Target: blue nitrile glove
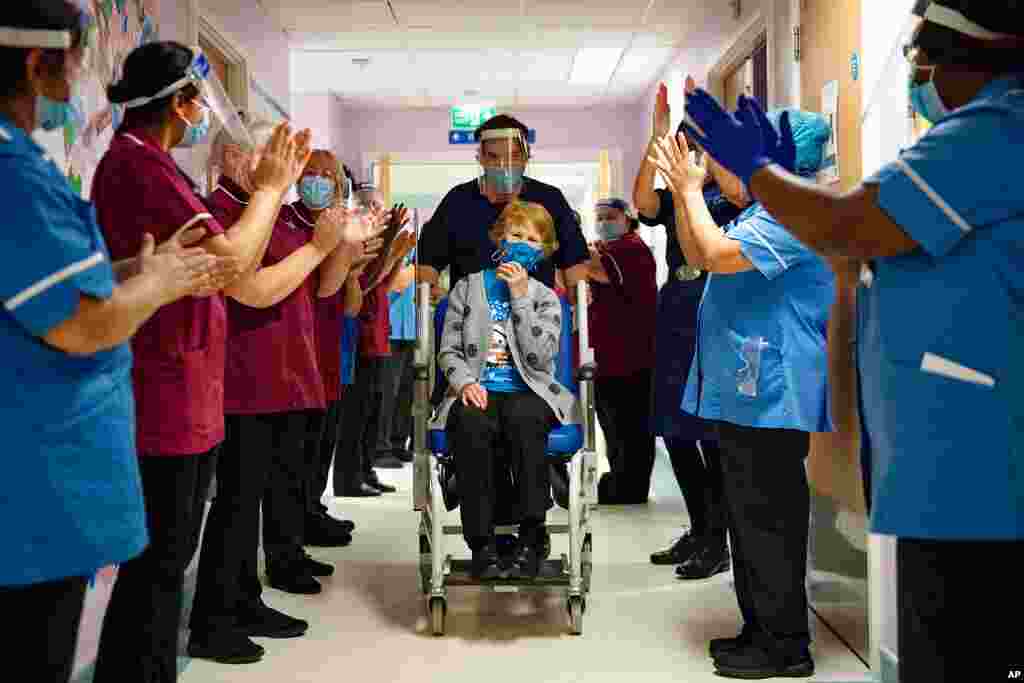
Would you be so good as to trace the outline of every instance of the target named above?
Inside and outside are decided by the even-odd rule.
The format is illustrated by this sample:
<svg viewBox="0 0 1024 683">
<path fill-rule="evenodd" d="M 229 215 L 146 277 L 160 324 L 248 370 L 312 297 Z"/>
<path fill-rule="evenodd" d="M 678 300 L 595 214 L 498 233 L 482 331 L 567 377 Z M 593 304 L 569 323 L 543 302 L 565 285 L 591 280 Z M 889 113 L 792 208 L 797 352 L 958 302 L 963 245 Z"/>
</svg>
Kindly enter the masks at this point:
<svg viewBox="0 0 1024 683">
<path fill-rule="evenodd" d="M 686 95 L 686 112 L 704 132 L 704 137 L 687 123 L 683 124 L 696 142 L 720 164 L 738 177 L 749 187 L 752 176 L 759 169 L 775 162 L 766 153 L 762 132 L 756 118 L 751 119 L 750 115 L 736 116 L 730 115 L 703 88 Z"/>
<path fill-rule="evenodd" d="M 739 99 L 739 104 L 737 115 L 746 125 L 757 124 L 761 132 L 764 153 L 775 163 L 781 166 L 790 173 L 796 173 L 797 149 L 791 123 L 789 111 L 783 111 L 779 117 L 779 131 L 772 123 L 755 98 L 751 98 L 741 95 Z"/>
</svg>

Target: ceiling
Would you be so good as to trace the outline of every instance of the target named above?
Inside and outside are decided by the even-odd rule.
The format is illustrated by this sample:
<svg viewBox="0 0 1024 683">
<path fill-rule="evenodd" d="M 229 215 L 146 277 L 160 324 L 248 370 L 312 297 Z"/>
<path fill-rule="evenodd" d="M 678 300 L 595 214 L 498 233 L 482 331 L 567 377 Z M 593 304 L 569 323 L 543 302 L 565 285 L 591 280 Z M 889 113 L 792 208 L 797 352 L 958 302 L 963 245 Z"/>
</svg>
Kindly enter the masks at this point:
<svg viewBox="0 0 1024 683">
<path fill-rule="evenodd" d="M 760 0 L 742 0 L 742 18 L 736 18 L 731 0 L 492 0 L 260 0 L 265 10 L 288 34 L 292 44 L 291 87 L 296 94 L 334 94 L 355 107 L 446 107 L 456 103 L 492 102 L 501 107 L 589 106 L 633 103 L 647 92 L 667 66 L 685 57 L 684 53 L 703 54 L 724 44 L 752 14 Z M 605 51 L 606 69 L 598 69 L 586 85 L 569 81 L 575 67 L 583 67 L 582 48 L 619 48 L 622 56 Z"/>
</svg>

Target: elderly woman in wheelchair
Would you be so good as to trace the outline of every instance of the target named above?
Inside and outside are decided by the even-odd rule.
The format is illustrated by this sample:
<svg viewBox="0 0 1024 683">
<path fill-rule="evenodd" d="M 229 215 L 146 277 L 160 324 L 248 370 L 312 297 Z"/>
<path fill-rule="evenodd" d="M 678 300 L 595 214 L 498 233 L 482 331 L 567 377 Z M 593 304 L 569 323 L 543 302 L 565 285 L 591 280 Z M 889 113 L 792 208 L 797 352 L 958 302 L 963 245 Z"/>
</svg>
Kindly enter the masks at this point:
<svg viewBox="0 0 1024 683">
<path fill-rule="evenodd" d="M 455 285 L 450 295 L 437 361 L 449 388 L 432 421 L 432 428 L 444 428 L 457 468 L 463 535 L 472 552 L 471 575 L 476 579 L 536 578 L 544 552 L 546 511 L 550 506 L 551 481 L 547 453 L 551 429 L 572 419 L 575 396 L 554 378 L 562 330 L 562 305 L 554 291 L 528 274 L 558 249 L 551 215 L 539 204 L 516 202 L 506 207 L 490 233 L 498 249 L 495 254 L 496 267 L 468 276 Z M 498 481 L 506 467 L 510 468 L 519 494 L 519 544 L 512 556 L 502 559 L 496 547 L 494 515 Z"/>
</svg>

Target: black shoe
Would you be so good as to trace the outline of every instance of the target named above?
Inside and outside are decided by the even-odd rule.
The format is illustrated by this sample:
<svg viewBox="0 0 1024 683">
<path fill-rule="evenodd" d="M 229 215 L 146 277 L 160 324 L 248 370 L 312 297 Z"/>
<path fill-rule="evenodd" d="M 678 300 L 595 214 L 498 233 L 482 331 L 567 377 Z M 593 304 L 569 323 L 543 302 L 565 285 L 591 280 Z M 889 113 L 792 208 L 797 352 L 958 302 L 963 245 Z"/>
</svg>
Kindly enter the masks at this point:
<svg viewBox="0 0 1024 683">
<path fill-rule="evenodd" d="M 320 562 L 307 555 L 304 558 L 304 568 L 314 577 L 327 577 L 332 576 L 335 572 L 335 567 L 328 563 Z"/>
<path fill-rule="evenodd" d="M 394 450 L 392 453 L 393 456 L 399 460 L 404 463 L 411 463 L 414 461 L 415 457 L 413 452 L 404 448 L 399 450 Z"/>
<path fill-rule="evenodd" d="M 243 632 L 235 631 L 224 631 L 217 633 L 202 633 L 192 632 L 187 648 L 187 652 L 190 657 L 209 660 L 225 664 L 246 664 L 258 662 L 264 657 L 265 649 L 251 640 Z"/>
<path fill-rule="evenodd" d="M 688 531 L 668 548 L 651 554 L 650 559 L 653 564 L 658 565 L 680 565 L 687 561 L 693 554 L 699 545 L 697 537 Z"/>
<path fill-rule="evenodd" d="M 387 469 L 400 469 L 404 468 L 405 463 L 390 452 L 385 454 L 376 456 L 373 465 L 375 467 Z"/>
<path fill-rule="evenodd" d="M 532 580 L 537 578 L 540 568 L 541 554 L 541 550 L 537 545 L 530 543 L 521 543 L 514 559 L 511 569 L 511 576 L 527 580 Z"/>
<path fill-rule="evenodd" d="M 247 612 L 238 618 L 237 622 L 239 630 L 250 637 L 260 637 L 278 639 L 283 639 L 299 637 L 307 632 L 309 625 L 307 621 L 291 617 L 262 603 L 260 606 Z"/>
<path fill-rule="evenodd" d="M 396 487 L 384 484 L 376 477 L 367 477 L 367 484 L 383 493 L 392 493 L 397 491 Z"/>
<path fill-rule="evenodd" d="M 267 574 L 268 584 L 272 587 L 285 592 L 302 595 L 314 595 L 322 592 L 322 585 L 309 573 L 308 568 L 301 565 L 286 571 L 273 571 L 268 569 Z"/>
<path fill-rule="evenodd" d="M 780 650 L 770 650 L 755 644 L 749 644 L 715 658 L 716 674 L 728 678 L 754 680 L 780 677 L 797 678 L 806 678 L 814 675 L 814 663 L 807 648 L 802 648 L 797 652 L 787 652 Z"/>
<path fill-rule="evenodd" d="M 307 518 L 306 524 L 308 529 L 309 525 L 325 524 L 328 526 L 335 526 L 340 529 L 349 534 L 353 533 L 356 527 L 355 523 L 350 520 L 333 518 L 326 510 L 322 509 Z"/>
<path fill-rule="evenodd" d="M 350 544 L 352 540 L 352 536 L 345 526 L 333 520 L 328 521 L 321 518 L 307 521 L 304 536 L 304 545 L 315 547 L 344 547 Z"/>
<path fill-rule="evenodd" d="M 727 548 L 719 546 L 701 548 L 675 570 L 677 578 L 685 580 L 699 580 L 706 579 L 729 570 L 731 566 L 730 555 Z"/>
<path fill-rule="evenodd" d="M 722 638 L 712 639 L 709 644 L 709 653 L 711 657 L 715 659 L 727 653 L 733 652 L 754 643 L 754 630 L 745 624 L 739 635 L 732 638 Z"/>
<path fill-rule="evenodd" d="M 471 571 L 471 575 L 474 579 L 482 581 L 492 581 L 500 578 L 504 578 L 505 573 L 502 569 L 495 545 L 493 542 L 481 549 L 473 551 L 472 556 Z"/>
<path fill-rule="evenodd" d="M 382 495 L 382 491 L 366 483 L 362 483 L 356 487 L 342 489 L 342 491 L 335 494 L 339 497 L 376 497 Z"/>
</svg>

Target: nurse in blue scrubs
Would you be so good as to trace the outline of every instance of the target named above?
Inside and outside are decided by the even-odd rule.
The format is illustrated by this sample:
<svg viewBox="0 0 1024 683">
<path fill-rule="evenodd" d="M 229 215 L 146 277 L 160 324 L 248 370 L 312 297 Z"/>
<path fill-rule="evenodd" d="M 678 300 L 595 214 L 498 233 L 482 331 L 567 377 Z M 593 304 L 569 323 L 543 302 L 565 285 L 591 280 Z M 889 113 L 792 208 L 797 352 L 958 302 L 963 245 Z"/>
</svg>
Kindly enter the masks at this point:
<svg viewBox="0 0 1024 683">
<path fill-rule="evenodd" d="M 668 189 L 654 189 L 657 167 L 644 156 L 634 187 L 634 198 L 640 222 L 650 226 L 665 226 L 668 279 L 659 292 L 657 318 L 656 359 L 653 393 L 652 426 L 654 434 L 663 437 L 677 482 L 683 495 L 691 527 L 668 548 L 651 554 L 652 563 L 662 565 L 675 564 L 679 579 L 700 580 L 728 570 L 730 566 L 717 437 L 713 424 L 681 410 L 680 403 L 696 345 L 698 308 L 707 280 L 707 272 L 688 263 L 679 242 L 675 217 L 675 199 Z M 723 228 L 739 215 L 740 209 L 726 198 L 709 173 L 702 191 L 714 224 Z M 652 136 L 647 150 L 650 154 L 659 140 L 670 133 L 670 113 L 666 87 L 661 84 L 655 105 Z"/>
<path fill-rule="evenodd" d="M 993 678 L 1007 679 L 1009 667 L 1020 664 L 1019 628 L 998 626 L 994 614 L 1019 615 L 1024 609 L 1020 564 L 1024 542 L 1024 300 L 1024 182 L 1020 169 L 1024 146 L 1024 4 L 1016 0 L 944 0 L 915 6 L 915 28 L 905 53 L 910 60 L 909 97 L 916 112 L 935 125 L 918 142 L 857 188 L 842 195 L 802 181 L 786 170 L 793 146 L 763 126 L 757 106 L 743 102 L 739 116 L 729 116 L 700 90 L 688 98 L 687 110 L 705 133 L 704 148 L 742 178 L 753 193 L 800 241 L 834 261 L 844 289 L 854 287 L 859 272 L 857 351 L 862 428 L 870 444 L 872 531 L 898 537 L 899 662 L 901 681 L 979 681 L 991 669 Z"/>
<path fill-rule="evenodd" d="M 65 177 L 30 136 L 37 130 L 60 130 L 73 115 L 70 101 L 82 68 L 83 15 L 63 0 L 20 0 L 0 8 L 0 202 L 6 214 L 0 244 L 6 265 L 0 270 L 0 343 L 5 362 L 0 365 L 0 430 L 5 441 L 5 465 L 0 487 L 0 609 L 13 623 L 5 646 L 31 667 L 31 681 L 66 683 L 70 676 L 87 583 L 98 569 L 139 556 L 148 542 L 134 438 L 134 408 L 130 372 L 133 357 L 126 342 L 158 308 L 188 295 L 214 292 L 219 281 L 236 275 L 215 257 L 181 247 L 182 241 L 196 241 L 196 231 L 175 237 L 155 251 L 152 236 L 146 236 L 139 257 L 112 264 L 91 205 L 74 193 Z"/>
<path fill-rule="evenodd" d="M 810 433 L 832 431 L 827 402 L 826 334 L 828 310 L 834 294 L 833 276 L 824 260 L 794 238 L 764 206 L 750 198 L 740 180 L 712 160 L 705 162 L 729 200 L 745 209 L 723 232 L 715 225 L 702 193 L 706 169 L 691 159 L 684 135 L 664 138 L 657 147 L 657 164 L 676 200 L 676 225 L 687 262 L 709 272 L 698 316 L 697 348 L 689 372 L 682 407 L 688 413 L 716 423 L 736 592 L 744 624 L 740 637 L 713 640 L 709 647 L 719 675 L 732 678 L 803 677 L 813 675 L 805 584 L 810 500 L 805 467 Z M 794 165 L 803 175 L 813 175 L 821 165 L 824 145 L 832 131 L 821 115 L 792 111 L 798 159 Z"/>
</svg>

